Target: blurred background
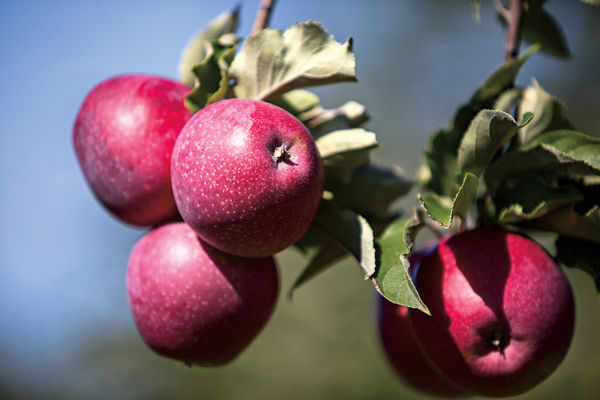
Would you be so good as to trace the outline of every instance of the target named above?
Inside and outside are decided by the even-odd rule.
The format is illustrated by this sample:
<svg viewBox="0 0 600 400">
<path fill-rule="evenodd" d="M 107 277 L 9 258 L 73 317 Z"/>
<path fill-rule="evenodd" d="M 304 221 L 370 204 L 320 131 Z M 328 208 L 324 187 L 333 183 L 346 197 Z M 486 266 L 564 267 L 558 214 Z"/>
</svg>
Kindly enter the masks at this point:
<svg viewBox="0 0 600 400">
<path fill-rule="evenodd" d="M 151 353 L 138 337 L 128 307 L 125 286 L 125 271 L 130 249 L 144 233 L 116 222 L 101 208 L 86 185 L 72 149 L 72 125 L 80 104 L 89 90 L 101 80 L 126 72 L 144 72 L 175 78 L 180 52 L 190 37 L 221 12 L 238 4 L 237 0 L 211 1 L 154 1 L 74 0 L 34 1 L 0 0 L 0 399 L 265 399 L 360 399 L 420 397 L 396 379 L 382 356 L 374 327 L 374 291 L 353 260 L 347 259 L 298 290 L 291 302 L 284 296 L 305 261 L 291 249 L 277 256 L 281 274 L 282 294 L 272 321 L 252 345 L 231 365 L 216 369 L 189 368 Z M 382 147 L 373 155 L 380 163 L 401 165 L 411 177 L 415 172 L 431 131 L 447 123 L 454 112 L 504 59 L 504 33 L 490 1 L 483 1 L 480 24 L 473 21 L 468 0 L 438 1 L 279 0 L 270 25 L 280 29 L 311 18 L 321 21 L 339 41 L 354 36 L 359 82 L 317 89 L 325 106 L 333 108 L 352 98 L 366 105 L 374 119 L 367 127 L 376 132 Z M 565 101 L 578 130 L 600 136 L 600 50 L 600 10 L 574 0 L 552 0 L 547 9 L 561 21 L 573 58 L 565 62 L 538 53 L 524 66 L 517 81 L 526 85 L 534 76 L 545 89 Z M 574 342 L 566 360 L 552 377 L 522 397 L 529 399 L 589 399 L 600 391 L 600 310 L 592 279 L 580 271 L 566 271 L 576 293 L 578 318 Z M 240 35 L 248 35 L 254 20 L 258 0 L 242 0 Z M 415 205 L 413 194 L 402 203 L 406 208 Z"/>
</svg>

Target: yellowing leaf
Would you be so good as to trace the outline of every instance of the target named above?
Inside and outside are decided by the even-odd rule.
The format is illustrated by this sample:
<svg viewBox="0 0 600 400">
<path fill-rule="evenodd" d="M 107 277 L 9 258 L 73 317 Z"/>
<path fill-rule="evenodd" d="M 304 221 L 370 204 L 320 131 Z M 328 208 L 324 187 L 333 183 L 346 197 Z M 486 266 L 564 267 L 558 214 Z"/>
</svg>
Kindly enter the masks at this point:
<svg viewBox="0 0 600 400">
<path fill-rule="evenodd" d="M 281 31 L 268 28 L 262 30 L 254 36 L 248 38 L 231 65 L 230 74 L 235 81 L 234 92 L 236 97 L 264 100 L 273 99 L 287 91 L 298 88 L 348 81 L 355 81 L 355 62 L 351 38 L 343 44 L 336 42 L 319 23 L 312 21 L 294 25 L 282 34 Z"/>
</svg>

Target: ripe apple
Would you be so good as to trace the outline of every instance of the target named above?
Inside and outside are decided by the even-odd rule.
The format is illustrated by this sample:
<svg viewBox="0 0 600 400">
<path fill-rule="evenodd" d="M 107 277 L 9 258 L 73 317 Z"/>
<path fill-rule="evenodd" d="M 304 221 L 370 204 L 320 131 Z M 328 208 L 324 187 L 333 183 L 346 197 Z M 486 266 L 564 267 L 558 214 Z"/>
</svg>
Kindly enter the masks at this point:
<svg viewBox="0 0 600 400">
<path fill-rule="evenodd" d="M 396 373 L 401 379 L 415 389 L 432 396 L 451 398 L 467 397 L 468 393 L 453 384 L 437 371 L 424 354 L 419 346 L 411 325 L 409 317 L 409 308 L 404 306 L 395 304 L 386 300 L 383 296 L 377 295 L 377 325 L 379 338 L 386 357 Z M 416 269 L 421 259 L 430 249 L 413 252 L 410 261 L 412 270 Z"/>
<path fill-rule="evenodd" d="M 574 302 L 570 286 L 561 269 L 537 243 L 520 235 L 492 228 L 480 228 L 443 239 L 434 253 L 422 259 L 416 280 L 416 285 L 423 300 L 430 309 L 432 316 L 416 311 L 409 313 L 414 330 L 423 351 L 442 373 L 466 391 L 486 396 L 498 397 L 517 395 L 529 390 L 550 375 L 562 361 L 570 345 L 574 327 Z"/>
<path fill-rule="evenodd" d="M 303 124 L 286 111 L 269 103 L 247 99 L 227 99 L 210 105 L 197 112 L 186 124 L 175 144 L 172 161 L 172 182 L 176 203 L 182 217 L 198 234 L 201 238 L 215 247 L 231 254 L 248 257 L 260 257 L 269 256 L 288 247 L 299 239 L 309 227 L 320 203 L 324 180 L 323 165 L 311 135 Z"/>
<path fill-rule="evenodd" d="M 76 118 L 73 135 L 75 151 L 84 174 L 92 190 L 101 203 L 113 214 L 124 222 L 139 226 L 156 225 L 164 221 L 175 219 L 178 215 L 172 193 L 170 177 L 170 160 L 175 140 L 185 123 L 193 115 L 184 105 L 185 97 L 190 88 L 172 80 L 153 76 L 132 74 L 115 77 L 100 83 L 87 95 Z"/>
<path fill-rule="evenodd" d="M 155 229 L 140 239 L 133 248 L 129 261 L 127 275 L 127 285 L 129 300 L 135 323 L 142 338 L 151 349 L 164 356 L 203 366 L 216 366 L 228 363 L 243 351 L 260 332 L 271 316 L 278 296 L 278 277 L 275 263 L 272 257 L 248 259 L 229 255 L 217 250 L 200 240 L 193 230 L 185 223 L 173 223 Z"/>
</svg>

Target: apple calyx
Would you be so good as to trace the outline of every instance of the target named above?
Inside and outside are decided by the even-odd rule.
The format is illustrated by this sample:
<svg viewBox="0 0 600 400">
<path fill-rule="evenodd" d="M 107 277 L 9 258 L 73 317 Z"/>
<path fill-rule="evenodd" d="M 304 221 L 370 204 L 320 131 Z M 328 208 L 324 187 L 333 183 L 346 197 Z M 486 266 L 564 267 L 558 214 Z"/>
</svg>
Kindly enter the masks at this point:
<svg viewBox="0 0 600 400">
<path fill-rule="evenodd" d="M 495 351 L 497 351 L 504 356 L 504 350 L 507 346 L 510 340 L 509 336 L 501 329 L 493 329 L 489 334 L 486 341 Z"/>
<path fill-rule="evenodd" d="M 272 152 L 272 156 L 275 163 L 277 165 L 281 163 L 285 163 L 293 165 L 295 164 L 291 160 L 291 155 L 290 150 L 293 145 L 282 144 L 277 146 L 276 146 Z"/>
</svg>

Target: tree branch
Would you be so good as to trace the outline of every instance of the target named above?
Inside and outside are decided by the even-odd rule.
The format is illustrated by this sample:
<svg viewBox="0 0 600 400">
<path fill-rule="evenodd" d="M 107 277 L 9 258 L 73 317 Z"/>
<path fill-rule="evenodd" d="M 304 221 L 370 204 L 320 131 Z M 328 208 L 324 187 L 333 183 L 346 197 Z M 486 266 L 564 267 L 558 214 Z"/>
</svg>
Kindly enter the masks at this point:
<svg viewBox="0 0 600 400">
<path fill-rule="evenodd" d="M 505 47 L 505 63 L 509 62 L 518 56 L 521 37 L 521 27 L 523 11 L 523 0 L 510 0 L 508 10 L 504 9 L 505 13 L 501 13 L 506 20 L 507 26 L 507 33 Z"/>
<path fill-rule="evenodd" d="M 260 0 L 260 5 L 250 37 L 256 35 L 259 31 L 268 26 L 272 11 L 275 5 L 276 0 Z"/>
</svg>

